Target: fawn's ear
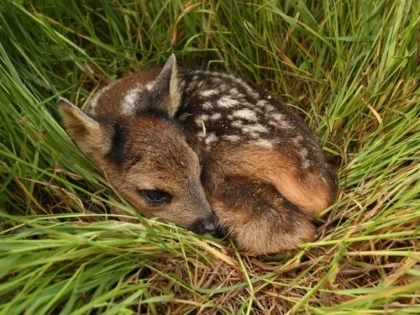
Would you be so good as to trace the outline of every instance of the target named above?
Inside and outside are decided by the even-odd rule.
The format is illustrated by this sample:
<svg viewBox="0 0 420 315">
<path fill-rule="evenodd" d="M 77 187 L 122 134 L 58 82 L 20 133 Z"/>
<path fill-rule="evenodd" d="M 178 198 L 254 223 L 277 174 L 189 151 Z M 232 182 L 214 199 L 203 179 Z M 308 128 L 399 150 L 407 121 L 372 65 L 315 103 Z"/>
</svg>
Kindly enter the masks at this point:
<svg viewBox="0 0 420 315">
<path fill-rule="evenodd" d="M 81 150 L 88 155 L 92 155 L 92 153 L 96 152 L 104 154 L 109 148 L 109 141 L 106 141 L 106 136 L 101 128 L 100 123 L 87 115 L 81 110 L 69 101 L 63 98 L 60 98 L 57 105 L 65 126 L 66 131 L 68 134 Z"/>
<path fill-rule="evenodd" d="M 176 56 L 173 53 L 166 62 L 163 68 L 158 76 L 149 92 L 140 99 L 139 102 L 138 111 L 153 111 L 162 112 L 171 117 L 173 117 L 179 106 L 181 97 L 179 86 L 179 80 L 177 74 Z"/>
</svg>

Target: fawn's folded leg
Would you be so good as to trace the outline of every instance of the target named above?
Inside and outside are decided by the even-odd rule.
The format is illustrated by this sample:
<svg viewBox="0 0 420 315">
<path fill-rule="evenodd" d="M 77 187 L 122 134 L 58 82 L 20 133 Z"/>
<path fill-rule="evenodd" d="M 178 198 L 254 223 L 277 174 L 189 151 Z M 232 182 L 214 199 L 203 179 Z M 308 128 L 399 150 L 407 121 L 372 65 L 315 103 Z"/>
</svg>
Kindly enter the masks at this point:
<svg viewBox="0 0 420 315">
<path fill-rule="evenodd" d="M 259 181 L 253 181 L 243 177 L 226 177 L 216 191 L 210 192 L 208 196 L 210 203 L 219 219 L 220 224 L 233 238 L 240 249 L 251 255 L 277 253 L 295 249 L 299 244 L 311 241 L 315 238 L 315 228 L 311 221 L 312 217 L 310 217 L 281 195 L 272 185 Z"/>
</svg>

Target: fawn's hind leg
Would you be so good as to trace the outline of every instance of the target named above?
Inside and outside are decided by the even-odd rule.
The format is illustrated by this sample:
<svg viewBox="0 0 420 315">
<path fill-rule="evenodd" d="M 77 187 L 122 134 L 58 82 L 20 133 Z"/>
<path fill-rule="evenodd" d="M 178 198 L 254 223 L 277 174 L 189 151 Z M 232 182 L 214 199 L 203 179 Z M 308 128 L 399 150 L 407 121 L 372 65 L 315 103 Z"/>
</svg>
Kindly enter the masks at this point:
<svg viewBox="0 0 420 315">
<path fill-rule="evenodd" d="M 256 255 L 282 252 L 296 248 L 298 244 L 314 240 L 315 234 L 315 228 L 308 217 L 298 208 L 281 195 L 272 185 L 258 181 L 253 181 L 248 178 L 235 176 L 237 177 L 225 177 L 219 185 L 217 190 L 209 192 L 208 197 L 222 227 L 233 237 L 239 248 L 251 255 Z"/>
</svg>

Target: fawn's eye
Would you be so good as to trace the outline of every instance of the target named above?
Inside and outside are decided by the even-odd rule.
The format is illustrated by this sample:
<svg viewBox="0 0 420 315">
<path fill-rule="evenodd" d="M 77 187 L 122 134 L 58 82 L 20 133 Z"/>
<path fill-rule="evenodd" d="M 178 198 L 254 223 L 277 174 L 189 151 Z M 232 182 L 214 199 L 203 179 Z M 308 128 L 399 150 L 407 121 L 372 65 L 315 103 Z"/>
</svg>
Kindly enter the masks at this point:
<svg viewBox="0 0 420 315">
<path fill-rule="evenodd" d="M 159 206 L 165 203 L 170 203 L 172 199 L 172 196 L 168 193 L 165 192 L 161 190 L 139 190 L 140 194 L 146 201 L 148 203 L 152 206 Z"/>
</svg>

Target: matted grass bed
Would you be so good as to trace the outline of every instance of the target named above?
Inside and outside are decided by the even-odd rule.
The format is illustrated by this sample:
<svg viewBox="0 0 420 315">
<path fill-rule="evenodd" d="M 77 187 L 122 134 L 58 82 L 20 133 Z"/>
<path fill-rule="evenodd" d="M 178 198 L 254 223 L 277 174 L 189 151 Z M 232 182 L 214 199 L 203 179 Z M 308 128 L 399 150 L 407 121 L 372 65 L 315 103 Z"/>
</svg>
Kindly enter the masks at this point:
<svg viewBox="0 0 420 315">
<path fill-rule="evenodd" d="M 2 0 L 0 7 L 0 314 L 405 314 L 420 313 L 420 51 L 420 1 L 384 1 L 230 1 L 146 1 L 138 0 L 90 1 Z M 182 66 L 235 73 L 264 87 L 295 108 L 316 133 L 340 179 L 339 199 L 317 222 L 319 238 L 287 256 L 253 257 L 241 256 L 230 242 L 201 237 L 167 223 L 142 219 L 108 184 L 106 178 L 74 145 L 60 126 L 56 103 L 59 96 L 67 97 L 81 107 L 85 106 L 96 90 L 121 76 L 162 63 L 173 52 Z M 111 206 L 139 219 L 139 224 L 124 223 L 108 213 Z"/>
</svg>

